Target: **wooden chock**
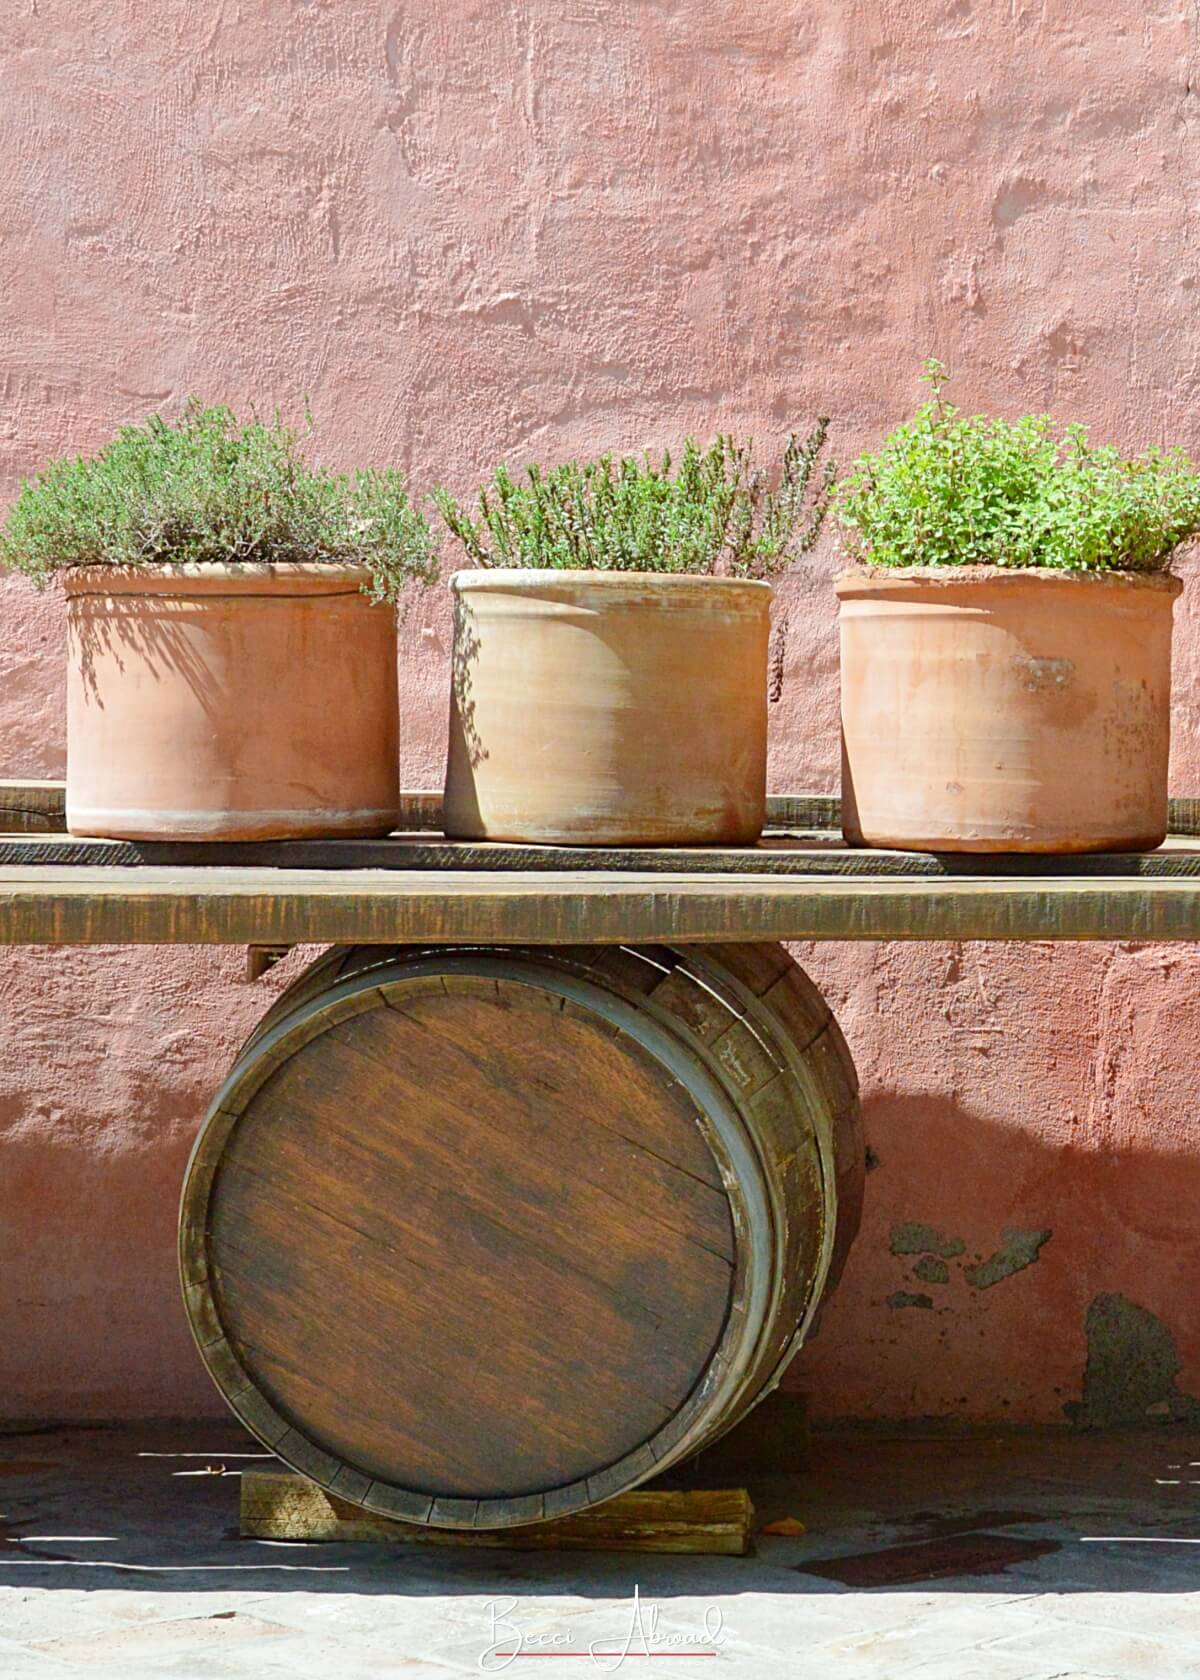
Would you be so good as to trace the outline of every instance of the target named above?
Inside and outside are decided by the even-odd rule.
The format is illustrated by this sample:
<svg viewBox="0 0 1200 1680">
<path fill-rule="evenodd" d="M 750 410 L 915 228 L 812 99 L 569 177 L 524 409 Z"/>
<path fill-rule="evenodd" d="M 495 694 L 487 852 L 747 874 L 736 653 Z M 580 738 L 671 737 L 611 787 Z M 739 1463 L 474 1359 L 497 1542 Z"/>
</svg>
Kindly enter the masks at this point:
<svg viewBox="0 0 1200 1680">
<path fill-rule="evenodd" d="M 530 1550 L 570 1550 L 745 1555 L 752 1549 L 753 1506 L 744 1488 L 679 1490 L 641 1489 L 619 1495 L 601 1505 L 558 1519 L 505 1530 L 442 1529 L 383 1518 L 353 1505 L 289 1470 L 246 1470 L 241 1477 L 240 1531 L 243 1538 L 316 1542 L 373 1542 Z"/>
</svg>

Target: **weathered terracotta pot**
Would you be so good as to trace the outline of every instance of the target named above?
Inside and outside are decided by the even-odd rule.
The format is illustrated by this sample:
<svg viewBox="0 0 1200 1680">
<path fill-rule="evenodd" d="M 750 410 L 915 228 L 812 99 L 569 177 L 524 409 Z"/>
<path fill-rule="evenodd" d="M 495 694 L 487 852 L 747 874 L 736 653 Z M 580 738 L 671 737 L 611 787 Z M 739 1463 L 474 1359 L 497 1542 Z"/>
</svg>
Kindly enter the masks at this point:
<svg viewBox="0 0 1200 1680">
<path fill-rule="evenodd" d="M 449 835 L 569 844 L 711 844 L 751 841 L 761 832 L 765 811 L 767 652 L 771 590 L 765 583 L 690 575 L 496 569 L 459 572 L 450 581 L 455 597 L 455 633 L 444 825 Z"/>
<path fill-rule="evenodd" d="M 851 843 L 960 852 L 1076 852 L 1154 848 L 1166 835 L 1172 608 L 1181 584 L 1171 576 L 971 568 L 856 571 L 835 580 L 840 601 L 844 832 Z"/>
<path fill-rule="evenodd" d="M 395 826 L 398 803 L 398 740 L 395 614 L 360 592 L 365 572 L 336 566 L 207 565 L 190 567 L 86 568 L 63 574 L 68 606 L 68 717 L 67 824 L 72 833 L 135 839 L 232 840 L 339 834 L 380 835 Z"/>
</svg>

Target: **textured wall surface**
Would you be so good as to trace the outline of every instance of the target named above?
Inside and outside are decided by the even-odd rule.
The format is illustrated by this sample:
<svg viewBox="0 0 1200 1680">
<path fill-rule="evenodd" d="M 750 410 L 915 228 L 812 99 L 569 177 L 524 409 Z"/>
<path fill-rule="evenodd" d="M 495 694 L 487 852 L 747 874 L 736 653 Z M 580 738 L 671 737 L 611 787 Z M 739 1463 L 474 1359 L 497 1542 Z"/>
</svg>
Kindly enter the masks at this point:
<svg viewBox="0 0 1200 1680">
<path fill-rule="evenodd" d="M 920 358 L 941 355 L 966 406 L 1051 409 L 1131 448 L 1162 439 L 1200 451 L 1200 265 L 1193 212 L 1200 52 L 1192 0 L 443 0 L 10 0 L 0 16 L 0 496 L 51 453 L 93 448 L 122 421 L 177 408 L 188 393 L 266 407 L 312 395 L 319 453 L 332 464 L 392 463 L 467 490 L 489 465 L 738 428 L 766 441 L 818 412 L 831 413 L 840 457 L 875 439 L 917 399 Z M 800 952 L 839 1010 L 862 1073 L 872 1159 L 866 1223 L 839 1294 L 797 1375 L 824 1415 L 1105 1422 L 1193 1413 L 1200 1388 L 1199 1233 L 1200 958 L 1183 948 L 856 947 Z M 34 951 L 0 959 L 0 1410 L 12 1417 L 187 1413 L 218 1406 L 188 1344 L 174 1281 L 173 1226 L 180 1171 L 205 1102 L 241 1038 L 300 960 L 249 986 L 239 951 Z M 772 715 L 774 787 L 831 791 L 837 783 L 833 543 L 780 590 L 784 682 Z M 8 774 L 59 775 L 64 767 L 61 602 L 13 580 L 0 586 L 0 762 Z M 402 671 L 405 781 L 430 786 L 441 776 L 447 617 L 431 596 L 409 614 Z M 1200 579 L 1179 608 L 1173 787 L 1200 794 Z"/>
</svg>

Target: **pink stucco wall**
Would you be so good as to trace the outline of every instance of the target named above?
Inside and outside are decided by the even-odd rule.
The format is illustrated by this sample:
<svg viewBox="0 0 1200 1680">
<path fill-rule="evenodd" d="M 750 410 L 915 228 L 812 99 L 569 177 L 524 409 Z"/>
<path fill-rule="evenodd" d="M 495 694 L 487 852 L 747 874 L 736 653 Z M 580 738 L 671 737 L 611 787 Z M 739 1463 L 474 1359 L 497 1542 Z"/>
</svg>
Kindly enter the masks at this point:
<svg viewBox="0 0 1200 1680">
<path fill-rule="evenodd" d="M 919 359 L 939 353 L 967 405 L 1050 408 L 1131 447 L 1162 439 L 1200 450 L 1200 260 L 1193 216 L 1200 60 L 1192 0 L 441 0 L 19 0 L 0 14 L 0 495 L 50 453 L 94 447 L 121 421 L 200 395 L 267 407 L 312 395 L 320 454 L 333 463 L 402 463 L 420 484 L 442 476 L 464 490 L 490 465 L 735 428 L 765 440 L 824 410 L 842 458 L 883 433 L 916 399 Z M 797 1375 L 825 1416 L 1056 1420 L 1082 1396 L 1091 1421 L 1185 1410 L 1199 1384 L 1200 958 L 1182 947 L 856 947 L 799 953 L 834 1001 L 860 1064 L 872 1158 L 865 1229 L 820 1336 Z M 238 950 L 6 951 L 0 965 L 0 1411 L 12 1417 L 190 1413 L 219 1407 L 188 1344 L 174 1282 L 173 1221 L 180 1171 L 208 1092 L 300 954 L 260 985 L 245 984 Z M 783 695 L 772 710 L 774 787 L 834 790 L 837 779 L 833 548 L 778 592 L 788 627 Z M 61 604 L 13 580 L 0 589 L 0 763 L 9 774 L 59 775 L 64 765 Z M 443 602 L 427 597 L 409 615 L 402 671 L 405 781 L 430 786 L 440 776 L 447 644 Z M 1174 791 L 1200 793 L 1200 580 L 1179 613 Z"/>
</svg>

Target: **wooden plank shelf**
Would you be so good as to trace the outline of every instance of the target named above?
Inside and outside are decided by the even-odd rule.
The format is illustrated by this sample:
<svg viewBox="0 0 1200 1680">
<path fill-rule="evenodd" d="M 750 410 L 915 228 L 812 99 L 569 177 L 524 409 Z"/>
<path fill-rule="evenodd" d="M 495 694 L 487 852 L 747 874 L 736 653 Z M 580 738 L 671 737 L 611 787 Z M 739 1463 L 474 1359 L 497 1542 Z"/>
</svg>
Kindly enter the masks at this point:
<svg viewBox="0 0 1200 1680">
<path fill-rule="evenodd" d="M 395 834 L 381 839 L 322 839 L 258 842 L 130 842 L 75 837 L 64 833 L 0 835 L 0 866 L 183 868 L 214 866 L 235 869 L 516 873 L 526 871 L 567 874 L 599 871 L 681 875 L 818 876 L 878 878 L 1140 878 L 1200 876 L 1200 842 L 1175 836 L 1153 853 L 1031 857 L 1016 855 L 928 854 L 850 847 L 829 832 L 769 833 L 755 846 L 699 848 L 640 847 L 606 848 L 456 841 L 429 833 Z"/>
<path fill-rule="evenodd" d="M 1061 857 L 934 855 L 848 848 L 825 824 L 837 818 L 836 802 L 823 796 L 778 796 L 769 814 L 778 827 L 756 846 L 736 848 L 566 848 L 449 841 L 427 826 L 440 812 L 435 793 L 404 794 L 404 814 L 416 831 L 379 840 L 322 840 L 225 845 L 111 842 L 27 829 L 24 816 L 62 812 L 59 784 L 0 783 L 0 826 L 16 812 L 22 831 L 0 835 L 0 944 L 226 943 L 279 948 L 299 943 L 435 943 L 548 944 L 757 940 L 1191 940 L 1200 938 L 1200 843 L 1178 835 L 1153 853 Z M 1200 801 L 1173 802 L 1181 826 L 1196 828 Z"/>
<path fill-rule="evenodd" d="M 0 779 L 0 830 L 40 832 L 65 830 L 65 782 Z M 810 831 L 839 831 L 841 820 L 840 799 L 834 795 L 800 793 L 767 795 L 767 829 Z M 398 829 L 407 832 L 441 831 L 441 794 L 436 790 L 405 790 L 400 796 Z M 1169 800 L 1169 826 L 1173 835 L 1200 835 L 1200 799 L 1182 797 Z"/>
<path fill-rule="evenodd" d="M 43 781 L 27 779 L 0 780 L 0 828 L 16 833 L 40 833 L 60 831 L 65 827 L 65 783 L 57 781 Z"/>
<path fill-rule="evenodd" d="M 828 875 L 768 876 L 620 871 L 495 871 L 236 869 L 202 864 L 186 868 L 31 865 L 0 868 L 0 944 L 238 944 L 242 945 L 442 943 L 533 944 L 834 940 L 1191 940 L 1200 938 L 1200 877 L 1072 877 L 1030 876 L 866 878 Z"/>
</svg>

